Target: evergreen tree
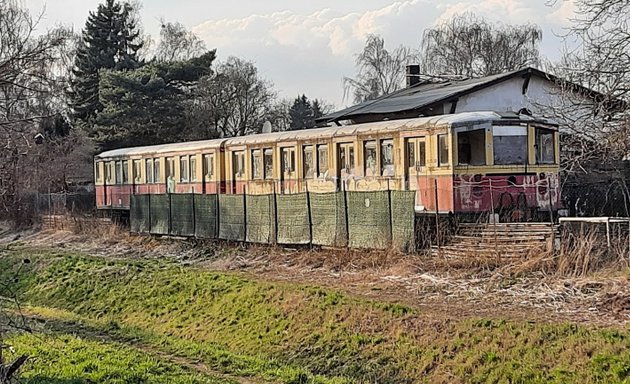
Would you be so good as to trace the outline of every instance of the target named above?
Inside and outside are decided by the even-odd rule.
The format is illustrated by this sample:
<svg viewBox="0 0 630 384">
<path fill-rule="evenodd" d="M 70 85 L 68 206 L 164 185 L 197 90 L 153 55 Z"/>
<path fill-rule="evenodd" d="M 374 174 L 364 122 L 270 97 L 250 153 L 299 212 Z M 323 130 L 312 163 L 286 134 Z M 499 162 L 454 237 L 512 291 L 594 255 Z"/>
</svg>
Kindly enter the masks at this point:
<svg viewBox="0 0 630 384">
<path fill-rule="evenodd" d="M 309 129 L 315 127 L 315 119 L 316 119 L 324 115 L 323 109 L 320 101 L 316 99 L 311 102 L 304 94 L 296 98 L 289 110 L 290 124 L 290 130 Z"/>
<path fill-rule="evenodd" d="M 143 45 L 131 14 L 132 10 L 130 3 L 121 3 L 114 0 L 106 0 L 105 4 L 100 4 L 96 12 L 91 12 L 86 23 L 77 51 L 71 82 L 70 100 L 74 118 L 88 127 L 97 114 L 102 110 L 103 106 L 99 100 L 99 92 L 100 70 L 107 70 L 119 71 L 137 69 L 141 64 L 138 55 L 138 51 Z"/>
<path fill-rule="evenodd" d="M 95 119 L 95 139 L 103 150 L 120 147 L 157 144 L 185 140 L 190 134 L 191 126 L 187 122 L 187 112 L 191 88 L 195 87 L 200 78 L 209 74 L 211 65 L 216 56 L 214 50 L 192 60 L 169 63 L 154 62 L 136 70 L 124 71 L 106 70 L 102 72 L 100 82 L 100 99 L 103 104 L 103 109 Z"/>
</svg>

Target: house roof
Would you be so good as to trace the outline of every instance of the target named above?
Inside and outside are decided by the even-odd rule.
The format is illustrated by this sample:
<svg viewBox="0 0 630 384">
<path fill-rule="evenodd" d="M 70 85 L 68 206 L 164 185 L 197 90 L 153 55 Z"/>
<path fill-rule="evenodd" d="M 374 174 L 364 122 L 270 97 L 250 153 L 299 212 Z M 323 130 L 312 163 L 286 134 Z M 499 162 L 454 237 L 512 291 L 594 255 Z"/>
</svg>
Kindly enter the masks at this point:
<svg viewBox="0 0 630 384">
<path fill-rule="evenodd" d="M 437 104 L 442 103 L 493 85 L 515 77 L 537 76 L 554 82 L 563 81 L 555 76 L 531 67 L 486 77 L 461 80 L 445 80 L 440 82 L 426 83 L 420 83 L 383 96 L 374 100 L 367 101 L 356 105 L 318 118 L 317 123 L 326 123 L 344 120 L 349 120 L 361 115 L 378 115 L 412 111 L 430 107 Z M 592 95 L 596 92 L 574 84 L 580 91 Z"/>
</svg>

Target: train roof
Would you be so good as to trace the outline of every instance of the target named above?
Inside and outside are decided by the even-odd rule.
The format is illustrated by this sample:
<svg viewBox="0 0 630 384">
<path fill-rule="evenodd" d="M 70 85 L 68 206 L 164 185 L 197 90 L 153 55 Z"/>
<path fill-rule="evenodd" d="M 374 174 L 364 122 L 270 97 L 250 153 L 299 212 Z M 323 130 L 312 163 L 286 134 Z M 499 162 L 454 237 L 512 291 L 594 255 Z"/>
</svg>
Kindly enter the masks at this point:
<svg viewBox="0 0 630 384">
<path fill-rule="evenodd" d="M 116 149 L 104 152 L 95 157 L 101 159 L 116 157 L 149 154 L 161 154 L 182 151 L 190 151 L 219 148 L 223 142 L 228 145 L 243 145 L 285 141 L 314 140 L 321 138 L 340 137 L 361 134 L 397 132 L 427 127 L 435 127 L 454 126 L 466 124 L 499 121 L 515 121 L 530 122 L 537 121 L 547 125 L 558 126 L 555 122 L 549 119 L 510 112 L 502 113 L 484 111 L 480 112 L 469 112 L 408 119 L 392 120 L 360 124 L 278 132 L 255 134 L 239 137 L 176 143 Z"/>
</svg>

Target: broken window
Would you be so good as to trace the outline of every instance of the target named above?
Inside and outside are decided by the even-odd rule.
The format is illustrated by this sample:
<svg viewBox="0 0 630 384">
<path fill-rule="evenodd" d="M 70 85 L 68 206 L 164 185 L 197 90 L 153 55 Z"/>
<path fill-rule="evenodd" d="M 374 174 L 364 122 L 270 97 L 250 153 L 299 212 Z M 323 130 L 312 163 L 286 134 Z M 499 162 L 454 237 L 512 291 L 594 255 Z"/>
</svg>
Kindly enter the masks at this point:
<svg viewBox="0 0 630 384">
<path fill-rule="evenodd" d="M 263 177 L 263 159 L 262 150 L 258 149 L 254 150 L 252 150 L 252 174 L 253 179 L 262 179 Z"/>
<path fill-rule="evenodd" d="M 519 165 L 527 163 L 528 153 L 528 146 L 527 127 L 521 126 L 493 126 L 493 156 L 495 165 Z"/>
<path fill-rule="evenodd" d="M 203 170 L 204 178 L 207 180 L 212 180 L 214 175 L 214 155 L 212 154 L 207 154 L 203 156 Z"/>
<path fill-rule="evenodd" d="M 391 177 L 395 175 L 393 148 L 393 140 L 381 140 L 381 154 L 380 158 L 381 162 L 381 175 L 385 177 Z"/>
<path fill-rule="evenodd" d="M 540 128 L 536 128 L 536 160 L 537 164 L 555 164 L 555 152 L 554 131 L 546 129 Z"/>
<path fill-rule="evenodd" d="M 266 148 L 268 149 L 264 149 L 263 159 L 264 161 L 264 178 L 267 179 L 272 179 L 273 177 L 273 150 L 270 148 Z"/>
<path fill-rule="evenodd" d="M 317 172 L 319 177 L 325 177 L 328 172 L 328 146 L 325 144 L 317 146 L 318 155 L 317 164 Z"/>
<path fill-rule="evenodd" d="M 446 134 L 442 134 L 444 135 L 438 135 L 438 165 L 441 166 L 448 165 L 449 163 L 449 151 L 448 138 Z"/>
<path fill-rule="evenodd" d="M 152 183 L 154 182 L 153 175 L 154 177 L 153 170 L 153 160 L 148 158 L 145 162 L 146 183 Z"/>
<path fill-rule="evenodd" d="M 486 165 L 486 150 L 485 129 L 479 129 L 470 131 L 461 132 L 457 133 L 458 162 L 459 165 Z"/>
<path fill-rule="evenodd" d="M 376 141 L 364 141 L 364 175 L 368 177 L 374 176 L 378 176 L 377 169 L 377 156 Z"/>
<path fill-rule="evenodd" d="M 315 173 L 314 158 L 315 160 L 314 151 L 314 146 L 303 146 L 303 174 L 304 178 L 308 179 L 313 177 Z"/>
</svg>

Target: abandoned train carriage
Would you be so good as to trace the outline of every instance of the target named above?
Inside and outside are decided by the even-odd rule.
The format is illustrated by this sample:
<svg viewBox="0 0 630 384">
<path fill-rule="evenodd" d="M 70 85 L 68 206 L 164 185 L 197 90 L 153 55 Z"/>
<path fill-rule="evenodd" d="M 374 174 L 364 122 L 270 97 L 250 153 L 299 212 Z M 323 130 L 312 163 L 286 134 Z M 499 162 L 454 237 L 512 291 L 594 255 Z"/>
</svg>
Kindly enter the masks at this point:
<svg viewBox="0 0 630 384">
<path fill-rule="evenodd" d="M 557 124 L 545 119 L 511 113 L 470 112 L 465 113 L 296 131 L 258 134 L 242 137 L 121 149 L 104 152 L 95 157 L 97 207 L 103 209 L 128 210 L 131 194 L 197 193 L 204 194 L 288 194 L 308 191 L 313 192 L 396 190 L 416 190 L 416 212 L 434 212 L 459 214 L 489 212 L 508 207 L 516 212 L 553 211 L 560 207 L 558 182 L 559 156 Z"/>
</svg>

